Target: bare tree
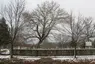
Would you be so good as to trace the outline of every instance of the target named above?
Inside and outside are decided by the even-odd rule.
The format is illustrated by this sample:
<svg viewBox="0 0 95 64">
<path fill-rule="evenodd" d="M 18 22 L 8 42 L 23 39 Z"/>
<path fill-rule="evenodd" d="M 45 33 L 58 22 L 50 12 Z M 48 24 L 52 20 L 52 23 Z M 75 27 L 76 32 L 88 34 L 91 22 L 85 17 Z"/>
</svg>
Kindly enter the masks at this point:
<svg viewBox="0 0 95 64">
<path fill-rule="evenodd" d="M 48 2 L 47 1 L 42 4 L 42 5 L 38 5 L 38 7 L 31 13 L 31 15 L 28 14 L 27 16 L 31 16 L 31 18 L 30 17 L 28 19 L 29 20 L 29 24 L 31 24 L 29 25 L 29 28 L 31 28 L 31 31 L 33 31 L 31 32 L 32 33 L 31 36 L 29 36 L 30 39 L 31 37 L 36 37 L 38 39 L 38 44 L 37 44 L 37 47 L 40 47 L 40 45 L 43 42 L 43 40 L 45 40 L 48 36 L 50 33 L 53 30 L 55 25 L 56 25 L 62 21 L 64 21 L 65 18 L 69 15 L 65 11 L 59 7 L 59 5 L 56 3 L 55 2 Z M 30 18 L 30 20 L 29 19 Z"/>
<path fill-rule="evenodd" d="M 68 37 L 69 35 L 69 37 L 71 40 L 71 46 L 74 47 L 74 56 L 76 59 L 76 52 L 77 44 L 81 41 L 82 41 L 83 38 L 84 40 L 84 32 L 83 32 L 85 28 L 84 21 L 85 21 L 83 17 L 79 15 L 78 18 L 75 18 L 72 13 L 71 13 L 68 20 L 67 21 L 66 25 L 63 25 L 63 30 Z"/>
<path fill-rule="evenodd" d="M 17 36 L 19 33 L 24 22 L 23 22 L 21 17 L 24 10 L 25 5 L 25 1 L 23 0 L 13 0 L 13 1 L 9 3 L 10 4 L 6 6 L 2 9 L 4 9 L 3 12 L 1 11 L 2 16 L 5 18 L 9 27 L 9 31 L 12 39 L 11 40 L 11 46 L 10 50 L 11 48 L 10 53 L 10 57 L 13 58 L 13 43 L 14 45 L 16 40 L 14 40 L 18 37 Z M 3 14 L 2 15 L 2 13 L 3 13 Z"/>
<path fill-rule="evenodd" d="M 93 20 L 90 16 L 89 18 L 85 18 L 84 24 L 85 26 L 84 34 L 85 36 L 85 41 L 89 41 L 90 39 L 88 38 L 94 37 L 95 27 L 95 23 L 94 25 Z"/>
</svg>

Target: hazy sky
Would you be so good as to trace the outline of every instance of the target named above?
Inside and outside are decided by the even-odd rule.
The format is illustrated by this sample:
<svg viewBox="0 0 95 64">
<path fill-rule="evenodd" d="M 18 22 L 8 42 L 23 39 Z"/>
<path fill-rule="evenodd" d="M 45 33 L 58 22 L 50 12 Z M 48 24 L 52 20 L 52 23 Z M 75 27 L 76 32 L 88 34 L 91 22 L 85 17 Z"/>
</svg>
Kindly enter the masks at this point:
<svg viewBox="0 0 95 64">
<path fill-rule="evenodd" d="M 59 5 L 60 3 L 60 7 L 65 9 L 65 10 L 69 12 L 71 10 L 76 14 L 80 13 L 85 16 L 92 16 L 95 20 L 95 0 L 26 0 L 26 8 L 31 11 L 33 9 L 37 7 L 37 4 L 40 4 L 45 1 L 54 1 L 58 3 Z M 0 0 L 0 5 L 5 4 L 6 4 L 11 0 Z"/>
</svg>

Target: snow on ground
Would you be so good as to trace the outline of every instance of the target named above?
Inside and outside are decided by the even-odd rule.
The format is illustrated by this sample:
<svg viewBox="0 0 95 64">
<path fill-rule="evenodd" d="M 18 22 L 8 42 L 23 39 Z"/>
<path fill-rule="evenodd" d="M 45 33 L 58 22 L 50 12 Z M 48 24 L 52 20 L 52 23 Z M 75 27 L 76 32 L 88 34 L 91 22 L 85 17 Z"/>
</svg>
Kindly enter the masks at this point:
<svg viewBox="0 0 95 64">
<path fill-rule="evenodd" d="M 30 56 L 14 56 L 20 59 L 31 60 L 32 61 L 41 59 L 39 58 L 41 57 Z"/>
<path fill-rule="evenodd" d="M 74 56 L 13 56 L 20 59 L 31 60 L 31 61 L 38 60 L 41 58 L 52 58 L 54 60 L 74 60 Z M 83 56 L 77 56 L 77 59 L 81 60 L 82 58 L 82 60 L 89 59 L 95 59 L 95 55 L 85 55 Z M 0 59 L 4 59 L 2 58 L 7 59 L 11 57 L 8 55 L 0 55 Z"/>
<path fill-rule="evenodd" d="M 51 59 L 56 60 L 66 60 L 71 61 L 72 60 L 76 61 L 80 60 L 84 60 L 89 59 L 87 60 L 91 59 L 95 59 L 95 55 L 86 55 L 82 56 L 77 56 L 75 60 L 74 56 L 57 56 Z"/>
<path fill-rule="evenodd" d="M 0 55 L 0 59 L 7 59 L 11 57 L 8 55 Z"/>
</svg>

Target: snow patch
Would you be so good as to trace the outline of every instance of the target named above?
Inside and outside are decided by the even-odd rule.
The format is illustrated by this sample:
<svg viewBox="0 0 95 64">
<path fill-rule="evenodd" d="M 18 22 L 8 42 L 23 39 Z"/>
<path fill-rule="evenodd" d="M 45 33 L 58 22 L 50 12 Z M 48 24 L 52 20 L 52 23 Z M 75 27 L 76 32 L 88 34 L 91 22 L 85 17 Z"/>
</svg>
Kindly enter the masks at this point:
<svg viewBox="0 0 95 64">
<path fill-rule="evenodd" d="M 16 58 L 21 59 L 35 61 L 33 60 L 38 60 L 42 58 L 52 58 L 54 60 L 66 60 L 70 61 L 73 60 L 74 61 L 83 60 L 88 59 L 86 60 L 95 59 L 95 55 L 86 55 L 84 56 L 76 56 L 77 58 L 75 60 L 74 56 L 13 56 Z M 9 59 L 10 57 L 10 55 L 0 55 L 0 59 Z"/>
</svg>

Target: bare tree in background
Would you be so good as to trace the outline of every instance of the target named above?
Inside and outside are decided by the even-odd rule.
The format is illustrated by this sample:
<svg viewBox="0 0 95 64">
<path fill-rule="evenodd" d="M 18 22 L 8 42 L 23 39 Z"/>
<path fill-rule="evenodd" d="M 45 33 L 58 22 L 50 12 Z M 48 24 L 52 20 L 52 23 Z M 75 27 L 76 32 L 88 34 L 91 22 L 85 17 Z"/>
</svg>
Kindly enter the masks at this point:
<svg viewBox="0 0 95 64">
<path fill-rule="evenodd" d="M 83 35 L 83 32 L 85 28 L 85 25 L 84 25 L 84 18 L 82 18 L 81 16 L 78 16 L 78 18 L 75 18 L 72 13 L 70 14 L 69 19 L 67 21 L 66 25 L 63 25 L 63 31 L 66 33 L 67 36 L 69 36 L 69 38 L 71 38 L 71 46 L 74 47 L 74 58 L 76 58 L 76 47 L 77 47 L 77 43 L 79 43 L 84 37 L 83 37 L 84 35 Z M 67 25 L 67 26 L 66 26 Z"/>
<path fill-rule="evenodd" d="M 29 38 L 34 37 L 35 37 L 39 40 L 38 41 L 37 47 L 39 48 L 41 43 L 42 43 L 44 39 L 45 40 L 47 38 L 51 31 L 54 27 L 54 26 L 62 21 L 64 21 L 64 20 L 68 15 L 64 10 L 60 8 L 58 4 L 54 2 L 46 2 L 48 1 L 44 2 L 42 5 L 38 5 L 38 7 L 30 14 L 32 15 L 26 14 L 28 15 L 24 14 L 27 16 L 29 16 L 28 18 L 30 26 L 29 24 L 29 28 L 30 28 L 32 32 L 30 33 L 32 33 L 30 37 L 29 35 Z M 31 19 L 30 17 L 31 16 Z M 30 21 L 29 19 L 30 18 Z"/>
<path fill-rule="evenodd" d="M 90 16 L 89 18 L 85 18 L 84 24 L 85 26 L 84 35 L 85 33 L 85 41 L 89 41 L 89 38 L 94 37 L 95 35 L 94 36 L 95 30 L 95 23 L 94 25 L 93 20 Z"/>
<path fill-rule="evenodd" d="M 21 29 L 24 22 L 22 21 L 21 17 L 24 10 L 25 5 L 25 1 L 23 0 L 14 0 L 11 2 L 3 8 L 3 11 L 1 11 L 2 16 L 6 19 L 7 22 L 9 27 L 9 31 L 12 39 L 11 40 L 11 46 L 10 50 L 11 48 L 10 53 L 10 57 L 13 58 L 13 44 L 15 44 L 15 41 L 17 40 L 15 40 L 17 37 L 20 31 L 20 29 Z"/>
</svg>

